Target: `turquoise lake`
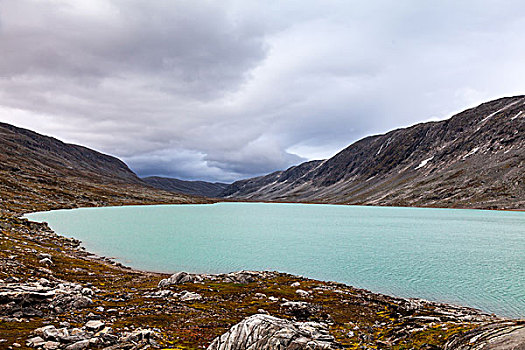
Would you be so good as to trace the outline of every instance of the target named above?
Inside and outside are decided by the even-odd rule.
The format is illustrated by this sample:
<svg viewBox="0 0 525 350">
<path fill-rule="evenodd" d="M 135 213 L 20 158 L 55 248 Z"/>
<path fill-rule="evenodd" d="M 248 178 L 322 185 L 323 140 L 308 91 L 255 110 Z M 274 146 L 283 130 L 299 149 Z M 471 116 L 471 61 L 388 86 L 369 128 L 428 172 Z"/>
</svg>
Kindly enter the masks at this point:
<svg viewBox="0 0 525 350">
<path fill-rule="evenodd" d="M 504 316 L 525 317 L 525 213 L 521 212 L 321 205 L 305 204 L 219 203 L 210 205 L 176 205 L 88 208 L 35 213 L 25 216 L 33 221 L 46 221 L 57 233 L 82 240 L 87 250 L 108 257 L 112 257 L 126 265 L 145 270 L 167 272 L 181 271 L 215 273 L 242 270 L 276 270 L 318 279 L 336 281 L 381 293 L 405 297 L 415 297 L 470 306 Z"/>
</svg>

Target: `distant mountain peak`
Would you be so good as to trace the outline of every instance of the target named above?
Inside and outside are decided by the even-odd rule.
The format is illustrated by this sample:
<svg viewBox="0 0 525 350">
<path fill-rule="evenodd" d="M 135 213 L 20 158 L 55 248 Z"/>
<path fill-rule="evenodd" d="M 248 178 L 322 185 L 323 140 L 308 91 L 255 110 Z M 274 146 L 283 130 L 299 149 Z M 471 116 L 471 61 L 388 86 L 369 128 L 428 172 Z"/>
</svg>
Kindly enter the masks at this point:
<svg viewBox="0 0 525 350">
<path fill-rule="evenodd" d="M 213 183 L 204 181 L 189 181 L 173 178 L 153 176 L 143 178 L 143 180 L 151 186 L 160 189 L 173 192 L 207 197 L 218 197 L 229 184 L 217 182 Z"/>
</svg>

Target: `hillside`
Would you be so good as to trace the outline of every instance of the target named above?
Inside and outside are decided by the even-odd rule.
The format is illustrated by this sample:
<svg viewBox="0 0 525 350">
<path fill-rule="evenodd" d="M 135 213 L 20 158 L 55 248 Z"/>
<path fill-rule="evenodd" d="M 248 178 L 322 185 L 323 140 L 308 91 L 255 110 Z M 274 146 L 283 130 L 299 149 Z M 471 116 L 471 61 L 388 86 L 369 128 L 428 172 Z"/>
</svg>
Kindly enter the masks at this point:
<svg viewBox="0 0 525 350">
<path fill-rule="evenodd" d="M 95 206 L 115 204 L 168 203 L 202 202 L 203 198 L 195 198 L 159 190 L 148 186 L 120 160 L 114 157 L 100 153 L 85 147 L 64 143 L 56 139 L 0 122 L 0 214 L 15 212 L 76 206 Z"/>
<path fill-rule="evenodd" d="M 225 190 L 228 184 L 216 182 L 214 183 L 203 181 L 187 181 L 174 178 L 170 178 L 154 176 L 142 178 L 142 180 L 151 186 L 160 189 L 172 192 L 208 197 L 217 197 Z"/>
<path fill-rule="evenodd" d="M 525 145 L 525 95 L 498 99 L 460 113 L 444 121 L 423 123 L 407 128 L 394 130 L 386 134 L 367 137 L 356 142 L 328 160 L 307 162 L 289 169 L 264 176 L 235 182 L 223 192 L 223 197 L 254 200 L 311 202 L 380 205 L 443 207 L 454 207 L 516 209 L 525 207 L 525 181 L 524 177 Z"/>
</svg>

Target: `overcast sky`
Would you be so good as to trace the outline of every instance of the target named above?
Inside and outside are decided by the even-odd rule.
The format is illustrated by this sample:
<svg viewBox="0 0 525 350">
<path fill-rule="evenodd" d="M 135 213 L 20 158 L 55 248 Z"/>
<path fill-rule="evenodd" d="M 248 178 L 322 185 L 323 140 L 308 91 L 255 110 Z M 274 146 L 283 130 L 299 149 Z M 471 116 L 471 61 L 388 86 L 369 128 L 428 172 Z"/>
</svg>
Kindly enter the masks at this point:
<svg viewBox="0 0 525 350">
<path fill-rule="evenodd" d="M 230 181 L 283 169 L 306 160 L 329 157 L 361 137 L 424 121 L 441 119 L 490 99 L 525 93 L 525 1 L 485 0 L 386 1 L 276 0 L 252 1 L 142 0 L 0 0 L 0 120 L 120 157 L 139 175 L 159 175 L 190 179 Z"/>
</svg>

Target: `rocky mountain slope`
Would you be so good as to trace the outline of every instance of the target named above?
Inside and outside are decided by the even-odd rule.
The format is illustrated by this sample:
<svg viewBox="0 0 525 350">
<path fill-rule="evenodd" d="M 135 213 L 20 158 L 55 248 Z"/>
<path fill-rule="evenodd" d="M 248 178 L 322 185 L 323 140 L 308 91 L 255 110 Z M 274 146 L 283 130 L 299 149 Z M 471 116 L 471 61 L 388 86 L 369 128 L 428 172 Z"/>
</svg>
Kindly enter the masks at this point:
<svg viewBox="0 0 525 350">
<path fill-rule="evenodd" d="M 20 128 L 0 122 L 0 139 L 2 150 L 0 167 L 4 170 L 9 170 L 13 172 L 27 171 L 58 176 L 88 177 L 97 180 L 112 182 L 141 183 L 140 179 L 129 169 L 125 163 L 114 157 L 106 155 L 82 146 L 64 143 L 56 139 L 38 134 L 32 131 Z"/>
<path fill-rule="evenodd" d="M 151 186 L 160 189 L 173 192 L 207 197 L 217 197 L 225 190 L 228 184 L 216 182 L 214 183 L 203 181 L 187 181 L 174 178 L 170 178 L 154 176 L 142 178 L 142 180 Z"/>
<path fill-rule="evenodd" d="M 407 128 L 394 130 L 384 135 L 370 136 L 356 142 L 329 159 L 304 163 L 286 170 L 255 178 L 238 181 L 227 187 L 222 196 L 228 198 L 259 200 L 407 206 L 524 209 L 525 202 L 525 95 L 498 99 L 460 113 L 444 121 L 423 123 Z"/>
<path fill-rule="evenodd" d="M 203 198 L 193 198 L 188 196 L 175 194 L 150 187 L 145 183 L 122 162 L 118 159 L 81 146 L 64 143 L 56 139 L 0 122 L 0 214 L 10 211 L 25 211 L 50 209 L 54 207 L 85 206 L 94 206 L 112 204 L 204 202 Z"/>
</svg>

